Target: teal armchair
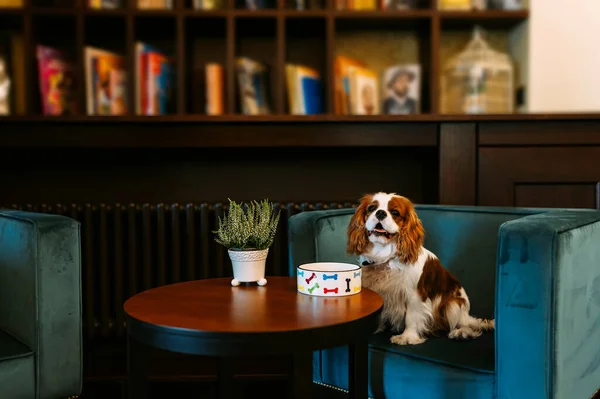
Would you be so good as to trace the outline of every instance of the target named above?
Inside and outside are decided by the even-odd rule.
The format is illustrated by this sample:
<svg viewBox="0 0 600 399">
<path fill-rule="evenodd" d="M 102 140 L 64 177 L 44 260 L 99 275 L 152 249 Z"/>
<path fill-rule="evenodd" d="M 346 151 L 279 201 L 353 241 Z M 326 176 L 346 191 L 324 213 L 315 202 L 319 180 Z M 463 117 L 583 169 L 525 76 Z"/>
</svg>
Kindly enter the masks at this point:
<svg viewBox="0 0 600 399">
<path fill-rule="evenodd" d="M 432 338 L 418 346 L 396 346 L 389 342 L 390 332 L 373 335 L 370 341 L 369 366 L 370 397 L 379 398 L 460 399 L 496 398 L 503 399 L 590 399 L 600 386 L 600 211 L 436 206 L 416 206 L 426 231 L 425 246 L 437 254 L 443 263 L 463 284 L 471 300 L 473 316 L 496 319 L 496 330 L 472 341 L 454 341 L 444 337 Z M 347 227 L 354 210 L 346 209 L 300 213 L 291 218 L 289 224 L 290 275 L 295 275 L 295 267 L 306 262 L 325 261 L 357 262 L 345 253 Z M 314 382 L 340 389 L 348 388 L 346 347 L 315 352 L 313 360 Z"/>
<path fill-rule="evenodd" d="M 80 234 L 78 222 L 65 217 L 51 215 L 2 210 L 0 214 L 0 398 L 13 399 L 27 399 L 64 398 L 80 394 L 82 381 L 81 282 Z"/>
</svg>

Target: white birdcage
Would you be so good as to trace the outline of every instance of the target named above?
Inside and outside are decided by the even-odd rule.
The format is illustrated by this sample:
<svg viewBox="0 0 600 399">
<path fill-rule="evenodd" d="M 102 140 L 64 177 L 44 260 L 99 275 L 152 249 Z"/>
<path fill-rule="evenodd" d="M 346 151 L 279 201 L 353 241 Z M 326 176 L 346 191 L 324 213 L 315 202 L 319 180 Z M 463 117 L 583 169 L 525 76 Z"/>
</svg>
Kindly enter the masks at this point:
<svg viewBox="0 0 600 399">
<path fill-rule="evenodd" d="M 481 28 L 475 28 L 471 40 L 463 51 L 449 60 L 443 68 L 441 87 L 441 113 L 446 114 L 489 114 L 512 113 L 514 109 L 514 78 L 513 63 L 508 55 L 492 49 L 482 36 Z"/>
</svg>

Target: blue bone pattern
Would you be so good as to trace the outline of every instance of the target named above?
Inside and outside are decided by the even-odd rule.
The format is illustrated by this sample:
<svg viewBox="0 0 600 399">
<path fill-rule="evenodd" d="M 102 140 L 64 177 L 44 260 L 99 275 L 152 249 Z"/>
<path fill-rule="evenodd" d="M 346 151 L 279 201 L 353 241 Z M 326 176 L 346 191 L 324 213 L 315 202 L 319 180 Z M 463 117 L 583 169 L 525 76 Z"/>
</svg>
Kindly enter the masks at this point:
<svg viewBox="0 0 600 399">
<path fill-rule="evenodd" d="M 304 271 L 298 271 L 297 274 L 302 277 L 304 277 Z"/>
<path fill-rule="evenodd" d="M 323 279 L 324 281 L 330 279 L 336 280 L 337 282 L 338 276 L 337 272 L 336 274 L 330 275 L 323 274 Z"/>
<path fill-rule="evenodd" d="M 359 270 L 358 272 L 354 272 L 354 278 L 358 277 L 362 274 L 361 273 Z"/>
</svg>

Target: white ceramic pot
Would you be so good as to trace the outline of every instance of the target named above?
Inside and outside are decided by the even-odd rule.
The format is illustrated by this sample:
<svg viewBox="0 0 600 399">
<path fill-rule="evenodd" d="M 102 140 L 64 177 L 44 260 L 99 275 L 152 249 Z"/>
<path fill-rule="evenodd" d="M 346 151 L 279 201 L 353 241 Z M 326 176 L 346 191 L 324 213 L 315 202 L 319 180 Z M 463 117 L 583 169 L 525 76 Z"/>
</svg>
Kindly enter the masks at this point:
<svg viewBox="0 0 600 399">
<path fill-rule="evenodd" d="M 243 282 L 256 282 L 261 286 L 266 285 L 267 281 L 264 276 L 265 272 L 265 266 L 269 248 L 262 250 L 237 250 L 229 249 L 228 251 L 232 264 L 234 277 L 231 282 L 232 286 L 237 286 Z"/>
<path fill-rule="evenodd" d="M 361 267 L 353 264 L 330 262 L 318 262 L 300 265 L 297 269 L 297 290 L 302 293 L 313 296 L 332 296 L 336 297 L 352 295 L 359 293 L 362 287 L 361 274 L 362 274 Z"/>
</svg>

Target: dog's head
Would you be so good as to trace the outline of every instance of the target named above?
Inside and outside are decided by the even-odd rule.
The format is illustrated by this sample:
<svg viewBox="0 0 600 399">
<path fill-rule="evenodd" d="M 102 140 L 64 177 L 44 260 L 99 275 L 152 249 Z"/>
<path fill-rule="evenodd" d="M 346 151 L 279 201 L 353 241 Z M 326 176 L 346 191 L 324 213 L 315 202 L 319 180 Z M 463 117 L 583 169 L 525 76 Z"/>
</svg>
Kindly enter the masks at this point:
<svg viewBox="0 0 600 399">
<path fill-rule="evenodd" d="M 363 197 L 348 227 L 348 245 L 347 250 L 349 254 L 361 255 L 369 251 L 372 245 L 385 245 L 393 241 L 396 245 L 396 252 L 400 261 L 405 264 L 411 264 L 417 261 L 424 238 L 424 230 L 411 201 L 404 197 L 391 193 L 368 194 Z"/>
</svg>

